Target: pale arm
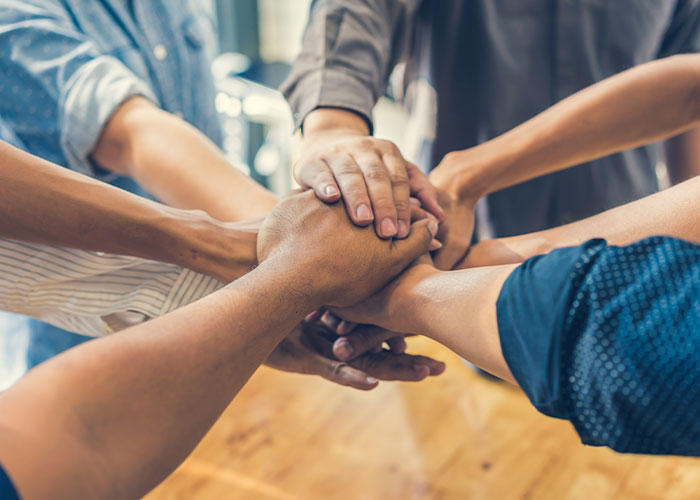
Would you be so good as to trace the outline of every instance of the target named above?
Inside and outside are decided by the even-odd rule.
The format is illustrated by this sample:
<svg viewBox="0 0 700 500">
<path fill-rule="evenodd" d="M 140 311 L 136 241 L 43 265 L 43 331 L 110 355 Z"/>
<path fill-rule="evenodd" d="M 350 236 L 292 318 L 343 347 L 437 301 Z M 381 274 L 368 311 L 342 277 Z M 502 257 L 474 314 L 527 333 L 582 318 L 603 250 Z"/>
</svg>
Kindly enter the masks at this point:
<svg viewBox="0 0 700 500">
<path fill-rule="evenodd" d="M 532 256 L 549 252 L 555 248 L 578 245 L 592 238 L 602 238 L 615 245 L 625 245 L 653 235 L 672 236 L 700 244 L 700 227 L 697 215 L 700 211 L 700 176 L 649 196 L 580 221 L 543 231 L 510 237 L 487 240 L 474 245 L 467 256 L 457 267 L 461 268 L 521 262 Z"/>
<path fill-rule="evenodd" d="M 601 157 L 612 153 L 676 135 L 693 127 L 700 119 L 700 54 L 689 54 L 676 56 L 642 65 L 612 77 L 571 96 L 532 119 L 499 137 L 474 148 L 449 154 L 431 175 L 431 180 L 461 197 L 476 199 L 484 195 L 529 179 Z"/>
<path fill-rule="evenodd" d="M 255 249 L 257 230 L 254 224 L 223 224 L 205 214 L 174 209 L 139 197 L 72 171 L 52 164 L 0 142 L 0 236 L 7 238 L 51 245 L 121 254 L 173 263 L 199 271 L 226 282 L 232 280 L 248 271 L 256 262 Z"/>
<path fill-rule="evenodd" d="M 108 121 L 92 156 L 97 163 L 113 172 L 131 177 L 166 204 L 185 209 L 201 209 L 219 220 L 235 221 L 263 215 L 269 212 L 278 200 L 274 195 L 233 167 L 225 158 L 219 149 L 203 134 L 181 119 L 156 107 L 145 98 L 133 97 L 122 104 Z"/>
</svg>

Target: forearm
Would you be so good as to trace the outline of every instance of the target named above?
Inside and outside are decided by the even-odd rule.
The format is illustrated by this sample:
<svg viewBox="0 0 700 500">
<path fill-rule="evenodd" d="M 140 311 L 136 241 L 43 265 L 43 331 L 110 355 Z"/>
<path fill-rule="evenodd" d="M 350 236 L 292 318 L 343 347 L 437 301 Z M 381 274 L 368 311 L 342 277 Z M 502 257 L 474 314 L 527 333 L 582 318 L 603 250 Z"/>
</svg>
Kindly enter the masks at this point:
<svg viewBox="0 0 700 500">
<path fill-rule="evenodd" d="M 182 120 L 157 108 L 144 98 L 136 97 L 124 103 L 110 119 L 93 154 L 95 161 L 104 167 L 119 174 L 130 176 L 166 204 L 183 209 L 201 209 L 219 220 L 234 221 L 263 215 L 269 212 L 278 200 L 274 195 L 230 165 L 217 147 L 199 131 Z"/>
<path fill-rule="evenodd" d="M 553 249 L 578 245 L 592 238 L 602 238 L 612 245 L 626 245 L 652 235 L 671 236 L 700 244 L 700 227 L 697 223 L 697 215 L 700 210 L 700 178 L 695 178 L 660 192 L 580 221 L 547 230 L 511 237 L 484 241 L 474 246 L 463 262 L 459 264 L 458 268 L 520 262 L 532 256 L 549 252 Z"/>
<path fill-rule="evenodd" d="M 85 176 L 57 166 L 0 142 L 0 237 L 51 245 L 127 255 L 172 263 L 200 271 L 224 281 L 229 281 L 246 272 L 255 264 L 255 233 L 245 226 L 221 223 L 204 214 L 177 210 L 139 197 Z"/>
<path fill-rule="evenodd" d="M 355 322 L 373 324 L 397 333 L 425 335 L 443 344 L 467 360 L 497 376 L 513 381 L 501 351 L 496 313 L 496 303 L 504 282 L 515 266 L 511 265 L 458 271 L 441 271 L 428 264 L 419 264 L 406 271 L 383 291 L 356 307 L 335 310 L 341 317 Z"/>
<path fill-rule="evenodd" d="M 700 55 L 688 54 L 644 64 L 594 85 L 564 100 L 541 114 L 497 138 L 470 150 L 454 153 L 454 161 L 446 162 L 444 171 L 436 170 L 435 178 L 452 178 L 459 191 L 466 196 L 477 197 L 539 176 L 623 150 L 679 134 L 697 124 L 700 117 Z"/>
<path fill-rule="evenodd" d="M 300 280 L 280 266 L 264 263 L 259 268 L 226 289 L 176 312 L 113 336 L 86 344 L 48 362 L 35 370 L 0 398 L 0 456 L 25 498 L 139 498 L 161 480 L 184 459 L 259 365 L 296 323 L 317 306 L 313 295 L 299 286 Z M 35 470 L 42 470 L 42 481 L 35 481 Z"/>
</svg>

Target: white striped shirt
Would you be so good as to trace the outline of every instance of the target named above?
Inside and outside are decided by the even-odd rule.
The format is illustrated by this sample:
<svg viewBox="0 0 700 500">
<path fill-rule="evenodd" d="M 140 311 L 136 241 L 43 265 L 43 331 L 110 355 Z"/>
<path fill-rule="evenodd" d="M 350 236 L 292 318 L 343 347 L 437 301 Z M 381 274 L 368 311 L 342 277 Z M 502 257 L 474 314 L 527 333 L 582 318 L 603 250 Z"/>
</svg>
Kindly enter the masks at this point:
<svg viewBox="0 0 700 500">
<path fill-rule="evenodd" d="M 222 287 L 221 283 L 212 278 L 175 265 L 126 256 L 121 256 L 21 242 L 0 238 L 0 310 L 24 314 L 76 333 L 91 336 L 102 336 L 144 319 L 157 317 L 203 297 Z"/>
</svg>

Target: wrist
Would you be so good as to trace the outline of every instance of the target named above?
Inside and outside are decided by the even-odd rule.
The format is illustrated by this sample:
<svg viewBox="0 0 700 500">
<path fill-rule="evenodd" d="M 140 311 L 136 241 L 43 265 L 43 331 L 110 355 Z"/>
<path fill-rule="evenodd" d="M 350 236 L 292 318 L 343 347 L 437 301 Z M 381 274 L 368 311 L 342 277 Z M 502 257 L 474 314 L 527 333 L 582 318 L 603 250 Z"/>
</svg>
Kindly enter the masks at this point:
<svg viewBox="0 0 700 500">
<path fill-rule="evenodd" d="M 174 214 L 158 225 L 166 236 L 166 243 L 163 247 L 172 253 L 171 261 L 179 265 L 213 277 L 225 284 L 249 272 L 257 263 L 256 243 L 257 239 L 257 224 L 224 223 L 214 219 L 202 212 L 174 210 Z"/>
<path fill-rule="evenodd" d="M 318 108 L 311 112 L 305 119 L 303 125 L 303 134 L 304 138 L 311 138 L 318 135 L 354 135 L 365 136 L 369 135 L 370 130 L 367 121 L 360 115 L 354 111 L 338 108 Z"/>
<path fill-rule="evenodd" d="M 499 144 L 498 138 L 469 149 L 448 153 L 440 164 L 429 176 L 432 183 L 458 201 L 469 200 L 474 203 L 484 196 L 500 188 L 500 176 L 511 169 L 516 159 L 509 149 Z"/>
<path fill-rule="evenodd" d="M 429 312 L 434 306 L 434 297 L 427 288 L 432 281 L 444 273 L 433 266 L 428 264 L 419 264 L 407 270 L 398 278 L 395 288 L 391 291 L 386 304 L 383 305 L 388 317 L 388 325 L 381 325 L 393 331 L 408 334 L 426 334 L 429 330 L 430 316 Z"/>
</svg>

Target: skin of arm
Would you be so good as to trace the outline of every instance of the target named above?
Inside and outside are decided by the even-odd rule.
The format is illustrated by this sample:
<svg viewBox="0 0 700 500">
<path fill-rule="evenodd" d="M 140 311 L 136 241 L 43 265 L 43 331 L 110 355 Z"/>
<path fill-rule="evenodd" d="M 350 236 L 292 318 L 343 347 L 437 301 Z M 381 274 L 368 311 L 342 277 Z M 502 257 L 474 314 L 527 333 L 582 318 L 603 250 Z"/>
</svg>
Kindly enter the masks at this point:
<svg viewBox="0 0 700 500">
<path fill-rule="evenodd" d="M 700 211 L 700 176 L 665 190 L 583 220 L 547 230 L 505 238 L 487 240 L 474 245 L 467 256 L 457 267 L 461 268 L 522 262 L 531 256 L 546 253 L 556 248 L 578 245 L 592 238 L 604 238 L 612 245 L 626 245 L 652 235 L 662 235 L 675 237 L 700 244 L 700 227 L 697 216 Z"/>
<path fill-rule="evenodd" d="M 380 241 L 371 230 L 357 228 L 350 223 L 341 204 L 329 207 L 312 196 L 302 195 L 283 201 L 268 218 L 261 229 L 257 250 L 263 262 L 252 272 L 217 293 L 187 307 L 114 336 L 87 343 L 46 362 L 0 396 L 0 461 L 9 473 L 23 498 L 138 498 L 167 476 L 189 453 L 267 355 L 307 313 L 327 302 L 346 306 L 372 294 L 428 248 L 435 222 L 417 221 L 409 238 L 401 241 Z M 35 480 L 40 470 L 42 481 Z"/>
<path fill-rule="evenodd" d="M 222 223 L 203 213 L 175 209 L 139 197 L 85 176 L 52 164 L 0 142 L 0 236 L 17 240 L 126 255 L 172 263 L 198 271 L 216 278 L 223 282 L 229 282 L 248 272 L 256 263 L 256 248 L 257 230 L 261 221 L 249 221 L 242 223 Z"/>
<path fill-rule="evenodd" d="M 620 151 L 679 134 L 690 129 L 700 121 L 700 54 L 685 54 L 643 64 L 600 82 L 571 96 L 514 129 L 492 140 L 473 148 L 448 154 L 431 175 L 431 180 L 459 197 L 478 199 L 484 195 L 527 180 Z"/>
<path fill-rule="evenodd" d="M 131 177 L 166 204 L 183 209 L 200 209 L 217 219 L 225 221 L 236 221 L 264 215 L 270 211 L 278 201 L 274 195 L 230 165 L 218 148 L 200 132 L 181 119 L 156 107 L 144 97 L 132 97 L 123 103 L 108 121 L 92 155 L 93 159 L 103 167 L 118 174 Z"/>
<path fill-rule="evenodd" d="M 184 211 L 159 204 L 47 162 L 0 142 L 0 237 L 31 242 L 132 256 L 171 263 L 195 270 L 227 283 L 249 272 L 257 263 L 256 248 L 257 236 L 262 218 L 234 223 L 223 223 L 213 219 L 203 212 Z M 300 330 L 282 342 L 266 361 L 267 365 L 286 371 L 319 375 L 333 382 L 363 390 L 373 389 L 378 384 L 377 380 L 420 380 L 412 368 L 416 364 L 425 368 L 425 376 L 441 372 L 441 364 L 428 358 L 407 355 L 379 356 L 371 352 L 349 364 L 341 363 L 329 352 L 325 355 L 316 332 Z"/>
<path fill-rule="evenodd" d="M 406 271 L 380 293 L 349 309 L 333 309 L 334 313 L 349 321 L 376 325 L 389 330 L 409 334 L 423 334 L 442 343 L 472 363 L 506 380 L 514 381 L 501 352 L 496 315 L 496 303 L 504 282 L 515 266 L 526 258 L 559 247 L 578 245 L 592 238 L 604 238 L 612 245 L 626 245 L 652 235 L 663 235 L 683 239 L 700 245 L 700 226 L 697 215 L 700 211 L 700 176 L 666 190 L 584 220 L 547 231 L 497 240 L 491 240 L 502 247 L 487 246 L 478 251 L 482 258 L 470 256 L 460 265 L 466 269 L 445 272 L 435 269 L 427 259 Z M 350 334 L 344 338 L 346 342 L 356 342 Z M 488 260 L 488 267 L 468 267 L 484 265 Z M 477 252 L 478 244 L 471 252 Z"/>
<path fill-rule="evenodd" d="M 476 201 L 485 195 L 527 180 L 623 150 L 679 134 L 692 128 L 700 119 L 700 54 L 685 54 L 644 64 L 619 74 L 572 95 L 539 115 L 497 138 L 470 149 L 449 153 L 430 175 L 430 180 L 452 200 L 461 226 L 468 227 L 470 236 L 473 225 L 473 212 Z M 675 139 L 676 143 L 686 140 L 695 133 L 690 131 L 684 138 Z M 676 177 L 676 181 L 688 176 L 687 172 Z"/>
</svg>

